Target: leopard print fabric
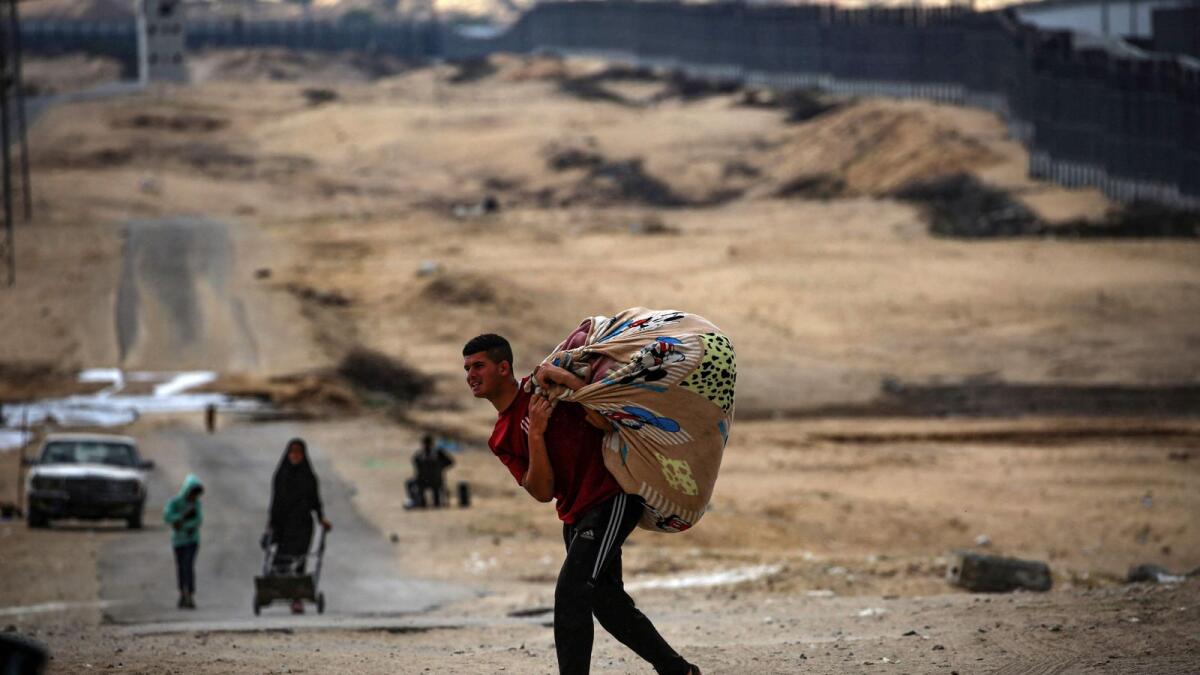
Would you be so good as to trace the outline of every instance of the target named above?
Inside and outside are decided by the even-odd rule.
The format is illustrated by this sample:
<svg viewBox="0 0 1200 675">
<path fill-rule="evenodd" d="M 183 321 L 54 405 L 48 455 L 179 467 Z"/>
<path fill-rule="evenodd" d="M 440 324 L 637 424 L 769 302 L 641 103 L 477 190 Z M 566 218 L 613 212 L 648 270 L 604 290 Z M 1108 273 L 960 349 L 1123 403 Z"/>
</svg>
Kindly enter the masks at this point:
<svg viewBox="0 0 1200 675">
<path fill-rule="evenodd" d="M 703 396 L 719 406 L 727 413 L 732 407 L 734 402 L 736 376 L 736 368 L 733 348 L 729 339 L 720 333 L 709 333 L 701 336 L 705 349 L 704 357 L 699 366 L 679 385 Z"/>
</svg>

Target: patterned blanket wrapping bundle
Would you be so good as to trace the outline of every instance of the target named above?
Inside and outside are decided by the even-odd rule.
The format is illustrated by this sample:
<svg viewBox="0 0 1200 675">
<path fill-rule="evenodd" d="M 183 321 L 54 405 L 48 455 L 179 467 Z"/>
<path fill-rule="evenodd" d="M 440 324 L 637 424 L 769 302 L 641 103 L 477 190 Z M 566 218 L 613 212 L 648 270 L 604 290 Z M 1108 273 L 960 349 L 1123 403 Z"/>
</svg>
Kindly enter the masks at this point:
<svg viewBox="0 0 1200 675">
<path fill-rule="evenodd" d="M 694 526 L 702 516 L 710 500 L 733 419 L 736 367 L 732 343 L 715 325 L 700 316 L 673 310 L 651 310 L 639 307 L 626 310 L 612 317 L 597 316 L 586 320 L 543 362 L 564 367 L 583 378 L 585 386 L 573 392 L 563 387 L 546 393 L 552 398 L 577 402 L 605 417 L 611 428 L 605 436 L 604 462 L 626 492 L 644 497 L 647 507 L 640 526 L 659 532 L 680 532 Z"/>
</svg>

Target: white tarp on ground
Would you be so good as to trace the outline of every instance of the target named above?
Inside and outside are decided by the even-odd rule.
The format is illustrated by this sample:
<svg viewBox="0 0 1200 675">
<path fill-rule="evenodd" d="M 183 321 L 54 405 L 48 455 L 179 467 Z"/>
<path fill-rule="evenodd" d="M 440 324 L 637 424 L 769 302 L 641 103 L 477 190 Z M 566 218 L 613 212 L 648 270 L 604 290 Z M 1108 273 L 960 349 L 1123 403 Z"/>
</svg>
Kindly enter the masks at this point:
<svg viewBox="0 0 1200 675">
<path fill-rule="evenodd" d="M 222 411 L 251 412 L 263 409 L 263 404 L 253 400 L 235 399 L 221 393 L 186 393 L 193 388 L 215 381 L 217 374 L 207 371 L 168 372 L 124 371 L 106 368 L 85 370 L 79 374 L 79 381 L 87 383 L 109 383 L 107 387 L 97 393 L 23 403 L 0 405 L 0 451 L 20 447 L 28 441 L 28 435 L 22 430 L 45 424 L 61 428 L 80 427 L 109 427 L 130 424 L 144 414 L 199 412 L 211 405 Z M 128 384 L 132 382 L 154 384 L 150 394 L 122 394 Z"/>
</svg>

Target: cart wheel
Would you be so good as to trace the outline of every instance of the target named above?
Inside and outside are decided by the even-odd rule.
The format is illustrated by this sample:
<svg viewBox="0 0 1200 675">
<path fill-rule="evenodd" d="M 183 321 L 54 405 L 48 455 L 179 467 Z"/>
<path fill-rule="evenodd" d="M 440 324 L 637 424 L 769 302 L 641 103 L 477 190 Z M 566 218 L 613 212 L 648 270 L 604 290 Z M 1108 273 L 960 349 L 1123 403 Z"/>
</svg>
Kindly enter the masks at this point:
<svg viewBox="0 0 1200 675">
<path fill-rule="evenodd" d="M 325 600 L 323 592 L 317 593 L 316 601 L 316 605 L 318 614 L 323 614 L 325 607 Z"/>
<path fill-rule="evenodd" d="M 260 615 L 261 606 L 259 600 L 257 596 L 253 600 L 253 610 L 255 617 Z"/>
</svg>

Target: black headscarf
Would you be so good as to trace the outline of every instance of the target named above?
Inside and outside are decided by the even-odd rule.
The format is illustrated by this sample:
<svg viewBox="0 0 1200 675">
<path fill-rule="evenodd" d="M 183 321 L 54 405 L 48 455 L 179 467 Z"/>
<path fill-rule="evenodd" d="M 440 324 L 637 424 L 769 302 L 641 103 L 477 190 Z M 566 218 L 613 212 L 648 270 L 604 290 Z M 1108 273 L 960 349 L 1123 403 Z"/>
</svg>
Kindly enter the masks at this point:
<svg viewBox="0 0 1200 675">
<path fill-rule="evenodd" d="M 322 508 L 318 487 L 318 481 L 310 463 L 306 442 L 299 438 L 294 438 L 285 445 L 284 451 L 273 477 L 270 517 L 273 527 L 277 529 L 289 529 L 290 521 L 303 518 L 308 521 L 308 527 L 311 527 L 311 511 L 316 510 L 319 519 L 323 517 Z M 288 458 L 289 449 L 294 445 L 299 445 L 305 454 L 300 464 L 292 464 Z"/>
</svg>

